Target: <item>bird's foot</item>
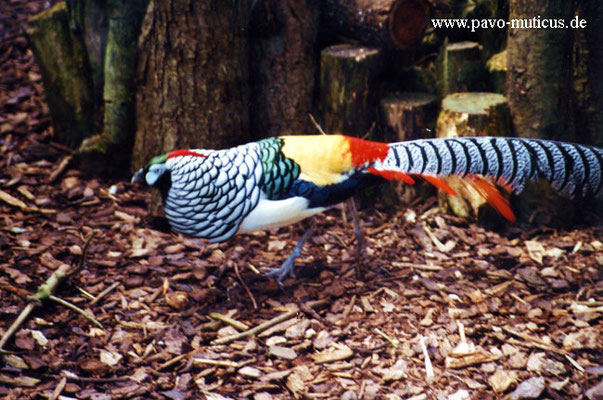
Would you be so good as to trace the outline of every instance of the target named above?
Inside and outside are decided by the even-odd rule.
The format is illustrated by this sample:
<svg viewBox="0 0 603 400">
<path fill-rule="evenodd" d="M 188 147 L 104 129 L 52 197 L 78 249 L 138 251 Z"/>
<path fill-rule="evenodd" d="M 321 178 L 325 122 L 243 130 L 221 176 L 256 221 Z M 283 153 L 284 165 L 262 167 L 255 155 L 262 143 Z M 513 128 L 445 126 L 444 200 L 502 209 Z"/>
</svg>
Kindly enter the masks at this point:
<svg viewBox="0 0 603 400">
<path fill-rule="evenodd" d="M 262 275 L 265 277 L 271 278 L 275 278 L 279 286 L 284 286 L 284 279 L 288 277 L 289 275 L 293 278 L 295 278 L 294 267 L 294 262 L 297 258 L 301 256 L 301 251 L 304 244 L 310 236 L 316 227 L 316 223 L 313 223 L 310 228 L 306 231 L 295 247 L 292 252 L 284 263 L 280 267 Z"/>
<path fill-rule="evenodd" d="M 289 276 L 296 278 L 294 271 L 294 261 L 299 255 L 292 253 L 284 263 L 280 267 L 273 270 L 269 272 L 264 274 L 263 276 L 269 278 L 275 278 L 279 286 L 284 286 L 284 280 Z"/>
</svg>

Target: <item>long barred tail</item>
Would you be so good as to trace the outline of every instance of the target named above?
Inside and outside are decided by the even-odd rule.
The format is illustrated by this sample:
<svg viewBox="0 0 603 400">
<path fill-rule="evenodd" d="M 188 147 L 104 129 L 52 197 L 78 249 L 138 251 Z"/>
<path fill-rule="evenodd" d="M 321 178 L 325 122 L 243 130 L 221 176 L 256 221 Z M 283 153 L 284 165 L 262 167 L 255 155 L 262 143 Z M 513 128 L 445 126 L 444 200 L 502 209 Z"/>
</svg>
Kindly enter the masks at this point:
<svg viewBox="0 0 603 400">
<path fill-rule="evenodd" d="M 514 219 L 513 214 L 505 200 L 490 182 L 495 183 L 509 191 L 521 192 L 527 180 L 543 178 L 549 181 L 554 189 L 572 196 L 590 196 L 599 193 L 603 185 L 603 149 L 590 146 L 537 139 L 490 137 L 475 137 L 471 138 L 447 138 L 425 139 L 390 144 L 390 149 L 384 160 L 375 163 L 369 172 L 391 179 L 399 179 L 409 183 L 413 182 L 412 175 L 420 176 L 431 183 L 449 193 L 455 193 L 442 178 L 451 175 L 459 176 L 477 188 L 489 203 L 509 219 Z M 481 179 L 480 174 L 488 180 Z"/>
</svg>

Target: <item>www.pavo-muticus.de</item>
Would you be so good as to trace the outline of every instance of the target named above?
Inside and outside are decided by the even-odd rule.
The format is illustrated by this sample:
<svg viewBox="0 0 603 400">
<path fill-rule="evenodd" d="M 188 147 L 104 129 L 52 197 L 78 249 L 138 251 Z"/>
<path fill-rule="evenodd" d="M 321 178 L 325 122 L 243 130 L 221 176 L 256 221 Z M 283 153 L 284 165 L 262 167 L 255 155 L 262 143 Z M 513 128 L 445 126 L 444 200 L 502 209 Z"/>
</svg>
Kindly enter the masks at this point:
<svg viewBox="0 0 603 400">
<path fill-rule="evenodd" d="M 417 176 L 450 194 L 455 193 L 442 177 L 456 175 L 474 187 L 498 211 L 508 220 L 513 221 L 515 217 L 506 198 L 497 190 L 495 184 L 508 191 L 521 192 L 526 180 L 547 179 L 557 191 L 574 196 L 586 197 L 597 194 L 603 185 L 603 149 L 584 145 L 527 138 L 479 137 L 424 139 L 390 144 L 375 142 L 339 135 L 318 135 L 314 136 L 286 136 L 270 138 L 224 150 L 176 150 L 154 158 L 132 178 L 158 188 L 163 198 L 166 216 L 174 231 L 215 242 L 225 241 L 236 234 L 288 225 L 320 212 L 351 197 L 357 189 L 394 179 L 411 184 Z M 277 277 L 279 285 L 293 269 L 293 263 L 309 234 L 305 234 L 283 266 L 266 275 Z"/>
</svg>

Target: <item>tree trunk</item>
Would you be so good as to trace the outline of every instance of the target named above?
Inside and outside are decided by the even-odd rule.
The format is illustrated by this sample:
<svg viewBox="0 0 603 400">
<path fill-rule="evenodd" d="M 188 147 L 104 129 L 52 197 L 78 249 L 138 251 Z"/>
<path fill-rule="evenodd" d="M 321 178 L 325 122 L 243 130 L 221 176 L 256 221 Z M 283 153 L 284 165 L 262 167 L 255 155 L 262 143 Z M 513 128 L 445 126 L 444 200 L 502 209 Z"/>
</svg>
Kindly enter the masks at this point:
<svg viewBox="0 0 603 400">
<path fill-rule="evenodd" d="M 576 136 L 577 142 L 590 143 L 603 148 L 603 135 L 601 131 L 603 124 L 603 3 L 599 0 L 583 0 L 579 5 L 579 18 L 586 20 L 586 27 L 575 31 L 577 36 L 574 53 L 575 82 L 577 99 Z"/>
<path fill-rule="evenodd" d="M 574 141 L 574 133 L 570 100 L 572 91 L 571 69 L 572 29 L 537 29 L 536 15 L 544 19 L 563 19 L 567 23 L 573 16 L 572 2 L 565 0 L 510 0 L 510 19 L 523 19 L 527 27 L 533 26 L 533 29 L 509 29 L 507 48 L 508 56 L 508 66 L 507 85 L 510 110 L 518 136 Z"/>
<path fill-rule="evenodd" d="M 84 138 L 92 134 L 94 117 L 93 90 L 90 77 L 90 71 L 84 43 L 73 31 L 70 26 L 69 16 L 65 3 L 60 3 L 32 18 L 25 30 L 37 63 L 40 68 L 47 100 L 52 119 L 55 136 L 58 141 L 71 147 L 77 147 Z"/>
<path fill-rule="evenodd" d="M 314 49 L 318 25 L 318 4 L 316 0 L 295 1 L 291 0 L 262 0 L 255 3 L 250 23 L 250 62 L 252 78 L 251 85 L 250 123 L 252 137 L 259 138 L 280 135 L 286 133 L 306 133 L 311 130 L 309 115 L 312 111 L 312 102 L 315 87 L 314 83 L 317 65 Z"/>
<path fill-rule="evenodd" d="M 101 133 L 86 140 L 78 150 L 82 153 L 99 153 L 105 156 L 105 162 L 121 170 L 129 161 L 135 128 L 135 82 L 137 59 L 137 50 L 136 45 L 142 19 L 146 10 L 147 0 L 112 0 L 106 2 L 106 10 L 108 17 L 108 31 L 104 56 L 103 73 L 103 97 L 102 101 L 103 119 L 103 129 Z"/>
<path fill-rule="evenodd" d="M 509 29 L 507 48 L 508 57 L 507 92 L 511 114 L 517 136 L 569 141 L 576 141 L 573 108 L 572 51 L 573 29 L 538 29 L 536 16 L 550 20 L 563 19 L 567 24 L 574 17 L 573 2 L 564 0 L 510 0 L 510 19 L 522 19 L 528 28 L 533 25 L 533 29 Z M 575 217 L 575 203 L 554 192 L 546 181 L 528 183 L 516 203 L 516 209 L 522 218 L 538 223 L 557 223 L 562 225 L 572 223 Z"/>
<path fill-rule="evenodd" d="M 164 1 L 154 1 L 149 6 L 139 41 L 139 52 L 137 100 L 137 126 L 132 165 L 134 170 L 145 164 L 152 156 L 177 148 L 221 148 L 248 141 L 249 137 L 248 45 L 246 36 L 248 21 L 248 3 L 244 1 L 222 1 L 168 0 Z"/>
<path fill-rule="evenodd" d="M 105 2 L 101 0 L 67 0 L 67 5 L 70 13 L 72 22 L 72 29 L 80 35 L 85 45 L 91 72 L 93 87 L 95 110 L 95 125 L 96 131 L 102 131 L 102 114 L 98 111 L 101 109 L 104 80 L 104 58 L 109 24 L 106 6 Z"/>
</svg>

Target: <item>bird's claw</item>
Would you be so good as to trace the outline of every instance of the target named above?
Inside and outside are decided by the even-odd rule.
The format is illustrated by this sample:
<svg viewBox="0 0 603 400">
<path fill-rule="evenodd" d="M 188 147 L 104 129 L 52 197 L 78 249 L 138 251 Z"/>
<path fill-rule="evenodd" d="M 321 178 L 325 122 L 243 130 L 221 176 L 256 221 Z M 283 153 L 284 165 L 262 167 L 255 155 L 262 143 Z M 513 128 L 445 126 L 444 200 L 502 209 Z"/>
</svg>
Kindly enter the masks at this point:
<svg viewBox="0 0 603 400">
<path fill-rule="evenodd" d="M 263 277 L 270 278 L 275 278 L 277 283 L 280 287 L 284 287 L 284 280 L 289 276 L 296 278 L 294 270 L 293 260 L 288 259 L 282 266 L 264 274 L 263 273 Z"/>
<path fill-rule="evenodd" d="M 277 283 L 282 287 L 284 286 L 283 280 L 289 275 L 293 278 L 295 278 L 294 267 L 294 262 L 297 258 L 301 256 L 301 251 L 304 244 L 312 234 L 316 226 L 315 221 L 308 230 L 304 234 L 295 247 L 292 252 L 282 266 L 267 273 L 262 276 L 267 277 L 272 277 L 276 278 Z"/>
</svg>

